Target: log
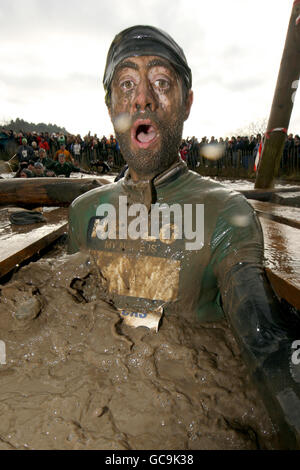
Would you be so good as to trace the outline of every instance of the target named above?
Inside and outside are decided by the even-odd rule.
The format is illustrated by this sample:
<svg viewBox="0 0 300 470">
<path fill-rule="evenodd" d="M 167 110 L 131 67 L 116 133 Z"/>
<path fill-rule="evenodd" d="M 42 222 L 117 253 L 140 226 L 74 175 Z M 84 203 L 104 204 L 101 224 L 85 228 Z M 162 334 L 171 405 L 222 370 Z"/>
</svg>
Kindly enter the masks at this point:
<svg viewBox="0 0 300 470">
<path fill-rule="evenodd" d="M 105 178 L 34 178 L 30 179 L 14 178 L 0 180 L 0 206 L 5 206 L 12 205 L 27 208 L 42 206 L 59 207 L 69 206 L 74 199 L 84 193 L 93 189 L 112 182 Z M 247 198 L 256 200 L 274 202 L 275 193 L 296 192 L 300 192 L 300 186 L 266 190 L 237 190 Z"/>
<path fill-rule="evenodd" d="M 111 182 L 103 178 L 39 178 L 26 179 L 24 178 L 11 178 L 0 180 L 0 206 L 4 206 L 13 205 L 26 208 L 41 206 L 60 207 L 69 206 L 75 198 L 86 192 Z"/>
</svg>

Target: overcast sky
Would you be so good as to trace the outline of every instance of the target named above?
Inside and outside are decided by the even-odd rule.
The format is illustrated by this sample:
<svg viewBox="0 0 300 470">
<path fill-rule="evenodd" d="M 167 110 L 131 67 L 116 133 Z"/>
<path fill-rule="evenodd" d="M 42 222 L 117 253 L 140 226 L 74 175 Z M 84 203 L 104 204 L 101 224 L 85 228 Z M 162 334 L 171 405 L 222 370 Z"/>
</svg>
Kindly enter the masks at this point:
<svg viewBox="0 0 300 470">
<path fill-rule="evenodd" d="M 184 50 L 193 74 L 194 103 L 189 120 L 185 123 L 184 136 L 205 136 L 226 137 L 249 123 L 268 118 L 271 106 L 292 7 L 293 0 L 146 0 L 0 0 L 0 122 L 19 117 L 31 122 L 51 122 L 65 127 L 70 133 L 79 133 L 83 136 L 90 131 L 101 136 L 113 132 L 105 105 L 102 80 L 107 51 L 114 36 L 123 29 L 136 24 L 150 24 L 166 30 Z M 300 97 L 296 96 L 289 132 L 300 133 Z"/>
</svg>

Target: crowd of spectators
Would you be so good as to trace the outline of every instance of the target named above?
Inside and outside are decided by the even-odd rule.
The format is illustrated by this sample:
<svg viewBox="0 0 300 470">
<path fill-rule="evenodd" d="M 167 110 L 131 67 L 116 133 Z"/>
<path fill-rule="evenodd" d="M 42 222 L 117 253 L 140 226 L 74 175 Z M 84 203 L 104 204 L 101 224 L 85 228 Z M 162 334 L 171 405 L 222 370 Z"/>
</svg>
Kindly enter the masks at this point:
<svg viewBox="0 0 300 470">
<path fill-rule="evenodd" d="M 232 137 L 222 138 L 216 139 L 213 135 L 210 139 L 203 137 L 200 141 L 194 137 L 183 140 L 180 149 L 181 156 L 187 163 L 190 168 L 194 169 L 200 166 L 208 167 L 215 166 L 218 168 L 228 168 L 226 167 L 237 168 L 242 167 L 247 170 L 253 171 L 256 157 L 258 153 L 262 137 L 261 133 L 256 135 Z M 289 134 L 286 139 L 281 160 L 281 168 L 285 171 L 300 171 L 300 139 L 299 135 Z M 215 152 L 208 152 L 210 146 L 214 146 L 218 150 Z"/>
<path fill-rule="evenodd" d="M 117 141 L 113 135 L 108 138 L 104 135 L 101 139 L 96 135 L 92 136 L 90 133 L 83 138 L 79 135 L 28 132 L 18 132 L 8 131 L 3 129 L 0 134 L 0 147 L 13 146 L 14 152 L 17 156 L 19 165 L 16 177 L 42 176 L 69 176 L 73 172 L 92 170 L 106 172 L 113 168 L 121 168 L 125 164 Z M 194 170 L 198 167 L 235 168 L 243 168 L 252 172 L 262 137 L 260 133 L 256 135 L 216 139 L 213 135 L 209 140 L 206 136 L 199 140 L 195 137 L 183 139 L 180 148 L 181 158 L 186 161 L 189 167 Z M 281 168 L 288 171 L 292 170 L 300 171 L 300 139 L 299 135 L 288 134 L 286 140 L 281 161 Z M 213 148 L 218 150 L 214 152 L 208 152 Z"/>
<path fill-rule="evenodd" d="M 117 141 L 112 135 L 108 139 L 104 136 L 100 140 L 96 135 L 92 136 L 89 134 L 82 139 L 80 135 L 70 135 L 30 132 L 25 133 L 2 130 L 0 134 L 0 145 L 2 145 L 2 151 L 6 150 L 16 155 L 19 167 L 15 177 L 54 176 L 64 176 L 69 177 L 72 172 L 86 172 L 90 169 L 96 169 L 104 173 L 110 170 L 110 162 L 112 166 L 122 166 L 124 162 Z M 85 169 L 81 168 L 82 164 Z"/>
</svg>

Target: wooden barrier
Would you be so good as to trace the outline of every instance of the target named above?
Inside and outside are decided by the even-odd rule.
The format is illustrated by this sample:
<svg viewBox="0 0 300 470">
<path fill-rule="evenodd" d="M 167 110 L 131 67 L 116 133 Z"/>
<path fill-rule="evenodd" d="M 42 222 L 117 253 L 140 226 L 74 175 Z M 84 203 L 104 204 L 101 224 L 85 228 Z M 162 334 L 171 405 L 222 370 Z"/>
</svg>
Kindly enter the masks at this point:
<svg viewBox="0 0 300 470">
<path fill-rule="evenodd" d="M 249 201 L 257 212 L 259 216 L 263 231 L 264 237 L 265 259 L 265 266 L 267 275 L 275 291 L 279 297 L 284 299 L 291 305 L 300 310 L 300 215 L 300 209 L 280 206 L 274 204 L 257 201 Z"/>
<path fill-rule="evenodd" d="M 68 230 L 67 215 L 67 209 L 60 208 L 43 214 L 48 223 L 42 223 L 30 224 L 23 226 L 18 226 L 12 225 L 9 221 L 8 209 L 4 209 L 0 211 L 0 278 L 12 270 L 18 265 L 27 260 L 47 247 L 56 240 Z"/>
</svg>

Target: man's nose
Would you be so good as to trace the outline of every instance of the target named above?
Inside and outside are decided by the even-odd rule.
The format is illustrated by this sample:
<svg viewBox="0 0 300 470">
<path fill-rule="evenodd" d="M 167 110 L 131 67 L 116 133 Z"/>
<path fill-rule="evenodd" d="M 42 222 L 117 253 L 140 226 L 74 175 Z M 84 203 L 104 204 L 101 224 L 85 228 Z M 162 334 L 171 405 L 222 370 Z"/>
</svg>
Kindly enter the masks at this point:
<svg viewBox="0 0 300 470">
<path fill-rule="evenodd" d="M 133 105 L 134 105 L 134 112 L 139 111 L 144 111 L 148 110 L 155 111 L 157 108 L 157 98 L 150 83 L 143 79 L 138 85 L 136 94 Z"/>
</svg>

